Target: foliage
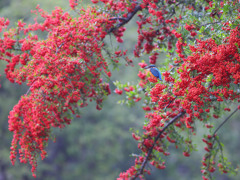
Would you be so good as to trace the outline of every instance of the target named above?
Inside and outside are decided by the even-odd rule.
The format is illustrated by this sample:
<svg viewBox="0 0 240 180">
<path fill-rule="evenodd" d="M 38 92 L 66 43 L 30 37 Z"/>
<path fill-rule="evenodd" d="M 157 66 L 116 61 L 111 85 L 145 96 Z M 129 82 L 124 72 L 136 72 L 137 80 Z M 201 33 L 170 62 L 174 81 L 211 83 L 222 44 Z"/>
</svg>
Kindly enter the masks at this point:
<svg viewBox="0 0 240 180">
<path fill-rule="evenodd" d="M 5 70 L 6 75 L 9 81 L 21 84 L 26 83 L 30 88 L 14 107 L 9 116 L 9 130 L 14 133 L 12 142 L 10 159 L 14 165 L 18 150 L 20 154 L 20 162 L 29 162 L 32 166 L 32 172 L 34 177 L 37 164 L 37 158 L 40 153 L 43 160 L 47 153 L 45 149 L 52 132 L 52 127 L 62 128 L 71 123 L 72 115 L 79 116 L 82 108 L 87 106 L 89 101 L 96 101 L 96 109 L 101 110 L 103 101 L 111 92 L 108 82 L 111 75 L 111 67 L 115 68 L 119 66 L 121 59 L 125 59 L 126 65 L 132 65 L 133 60 L 128 57 L 124 48 L 109 50 L 110 44 L 105 42 L 107 36 L 113 34 L 118 43 L 123 43 L 123 35 L 126 30 L 124 26 L 137 16 L 138 34 L 138 40 L 133 53 L 136 60 L 144 55 L 149 57 L 149 64 L 156 64 L 159 55 L 164 54 L 167 58 L 161 69 L 164 81 L 151 77 L 144 68 L 148 65 L 143 61 L 139 65 L 141 69 L 138 75 L 141 81 L 134 85 L 115 82 L 116 88 L 115 92 L 120 95 L 125 92 L 127 99 L 120 102 L 131 106 L 139 102 L 143 102 L 143 109 L 146 113 L 147 120 L 143 128 L 144 132 L 133 132 L 133 138 L 139 142 L 138 147 L 143 153 L 136 155 L 135 165 L 119 175 L 119 179 L 130 179 L 143 178 L 146 173 L 150 174 L 150 170 L 145 167 L 148 162 L 160 170 L 165 168 L 164 156 L 170 155 L 168 148 L 170 144 L 174 144 L 176 148 L 184 147 L 183 155 L 187 157 L 196 149 L 193 143 L 193 136 L 198 128 L 196 124 L 199 120 L 205 126 L 206 132 L 202 140 L 205 144 L 205 154 L 202 161 L 202 179 L 211 179 L 217 165 L 222 173 L 236 173 L 234 169 L 223 155 L 223 146 L 216 132 L 238 111 L 238 107 L 219 126 L 214 129 L 214 119 L 218 119 L 226 111 L 232 111 L 228 106 L 239 101 L 240 66 L 239 61 L 240 32 L 239 21 L 239 2 L 227 0 L 223 1 L 213 1 L 203 0 L 189 1 L 185 0 L 176 2 L 171 0 L 160 1 L 154 0 L 144 1 L 125 1 L 91 0 L 95 4 L 102 2 L 102 7 L 96 6 L 78 9 L 78 2 L 74 0 L 69 0 L 70 6 L 75 13 L 75 17 L 57 7 L 50 15 L 38 6 L 35 13 L 40 15 L 44 20 L 41 24 L 36 19 L 34 24 L 27 25 L 22 21 L 18 21 L 16 28 L 5 30 L 9 24 L 8 19 L 0 19 L 0 29 L 4 30 L 0 48 L 0 58 L 8 63 Z M 48 34 L 45 39 L 40 39 L 36 31 L 42 31 Z"/>
<path fill-rule="evenodd" d="M 87 108 L 81 109 L 81 118 L 73 118 L 70 126 L 61 130 L 53 128 L 54 142 L 50 140 L 46 149 L 48 154 L 44 160 L 37 166 L 37 179 L 55 180 L 64 179 L 114 179 L 122 171 L 128 168 L 133 161 L 129 156 L 132 152 L 136 152 L 136 142 L 130 138 L 131 132 L 129 132 L 129 127 L 141 127 L 143 123 L 144 115 L 139 107 L 129 108 L 122 106 L 117 106 L 116 102 L 120 97 L 114 94 L 104 102 L 102 111 L 96 111 L 96 104 L 90 103 Z M 6 64 L 2 61 L 0 74 L 2 74 L 0 81 L 2 85 L 0 93 L 0 112 L 1 116 L 0 121 L 1 126 L 0 131 L 1 138 L 0 149 L 0 176 L 7 180 L 18 179 L 32 179 L 28 164 L 20 164 L 18 160 L 15 162 L 15 166 L 11 166 L 9 158 L 9 148 L 11 145 L 12 132 L 8 132 L 8 116 L 9 112 L 18 101 L 21 95 L 27 92 L 29 86 L 14 84 L 8 81 L 5 76 L 4 71 Z M 19 2 L 18 0 L 13 0 L 10 6 L 5 7 L 0 13 L 0 16 L 4 16 L 12 20 L 24 17 L 23 19 L 31 22 L 34 18 L 34 14 L 29 14 L 28 10 L 36 6 L 31 4 L 32 0 L 25 0 L 21 7 L 25 5 L 19 12 L 19 16 L 15 17 L 16 15 L 14 10 Z M 137 68 L 134 69 L 130 68 L 121 68 L 113 74 L 112 79 L 116 79 L 119 75 L 123 79 L 132 81 L 137 78 Z M 41 2 L 37 1 L 43 9 L 54 9 L 54 1 L 42 0 Z M 39 37 L 46 37 L 45 33 L 37 33 Z M 69 9 L 67 0 L 64 8 Z M 64 0 L 56 2 L 56 4 L 63 3 Z M 126 47 L 131 47 L 131 43 L 128 43 Z M 132 78 L 129 78 L 129 73 L 133 74 Z M 110 89 L 114 89 L 114 85 L 110 85 Z M 25 14 L 27 14 L 28 18 L 24 18 Z M 13 12 L 7 15 L 6 12 Z M 18 153 L 17 160 L 19 155 Z"/>
</svg>

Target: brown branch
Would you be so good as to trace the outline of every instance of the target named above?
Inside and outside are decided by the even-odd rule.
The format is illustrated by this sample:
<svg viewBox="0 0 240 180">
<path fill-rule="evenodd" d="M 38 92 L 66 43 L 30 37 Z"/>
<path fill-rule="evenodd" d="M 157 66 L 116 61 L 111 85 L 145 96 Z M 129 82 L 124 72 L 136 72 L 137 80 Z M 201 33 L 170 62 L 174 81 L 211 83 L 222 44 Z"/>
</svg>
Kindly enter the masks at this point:
<svg viewBox="0 0 240 180">
<path fill-rule="evenodd" d="M 112 21 L 114 20 L 118 20 L 125 21 L 128 20 L 126 18 L 118 17 L 115 17 L 108 19 Z"/>
<path fill-rule="evenodd" d="M 139 171 L 131 180 L 135 180 L 138 176 L 143 174 L 144 169 L 146 165 L 149 160 L 150 155 L 151 155 L 155 145 L 156 145 L 157 142 L 160 137 L 169 126 L 175 122 L 175 121 L 186 113 L 187 112 L 183 111 L 181 112 L 170 121 L 168 122 L 166 126 L 165 125 L 161 131 L 160 131 L 156 137 L 152 146 L 151 147 L 148 151 L 148 153 L 143 162 Z"/>
<path fill-rule="evenodd" d="M 127 18 L 117 18 L 123 21 L 121 22 L 114 27 L 109 30 L 108 33 L 109 34 L 121 27 L 128 23 L 134 16 L 137 12 L 142 10 L 142 9 L 140 5 L 137 5 L 132 12 L 128 13 Z"/>
</svg>

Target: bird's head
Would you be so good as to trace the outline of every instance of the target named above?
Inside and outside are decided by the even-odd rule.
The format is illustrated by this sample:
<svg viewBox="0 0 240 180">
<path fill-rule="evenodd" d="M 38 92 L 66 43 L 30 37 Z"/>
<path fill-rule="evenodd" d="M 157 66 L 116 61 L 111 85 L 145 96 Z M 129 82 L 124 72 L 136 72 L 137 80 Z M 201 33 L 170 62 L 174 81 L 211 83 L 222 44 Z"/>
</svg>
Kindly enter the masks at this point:
<svg viewBox="0 0 240 180">
<path fill-rule="evenodd" d="M 153 65 L 150 65 L 143 68 L 146 69 L 155 68 L 157 66 Z"/>
</svg>

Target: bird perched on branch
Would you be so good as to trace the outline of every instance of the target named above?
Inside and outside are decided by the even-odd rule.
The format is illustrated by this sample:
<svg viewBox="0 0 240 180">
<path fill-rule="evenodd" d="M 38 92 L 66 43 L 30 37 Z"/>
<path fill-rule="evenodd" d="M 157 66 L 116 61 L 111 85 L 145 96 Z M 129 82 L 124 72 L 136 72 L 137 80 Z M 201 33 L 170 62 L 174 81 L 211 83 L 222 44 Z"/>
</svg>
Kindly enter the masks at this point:
<svg viewBox="0 0 240 180">
<path fill-rule="evenodd" d="M 150 69 L 151 75 L 161 80 L 162 81 L 161 73 L 155 65 L 150 65 L 143 68 L 146 69 Z"/>
</svg>

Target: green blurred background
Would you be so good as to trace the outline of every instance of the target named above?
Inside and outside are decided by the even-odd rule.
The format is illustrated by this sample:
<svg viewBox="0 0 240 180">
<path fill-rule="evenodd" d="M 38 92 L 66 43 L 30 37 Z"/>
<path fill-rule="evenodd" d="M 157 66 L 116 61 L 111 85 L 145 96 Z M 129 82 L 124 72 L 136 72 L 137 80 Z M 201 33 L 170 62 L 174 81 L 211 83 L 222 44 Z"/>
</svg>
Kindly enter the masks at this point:
<svg viewBox="0 0 240 180">
<path fill-rule="evenodd" d="M 8 113 L 18 101 L 21 95 L 27 92 L 28 87 L 13 84 L 6 80 L 4 74 L 4 62 L 0 62 L 0 82 L 2 86 L 0 89 L 0 180 L 28 180 L 32 179 L 41 180 L 109 180 L 116 179 L 119 173 L 126 170 L 133 164 L 134 158 L 130 157 L 131 153 L 138 153 L 137 144 L 133 139 L 129 130 L 130 128 L 141 129 L 144 122 L 144 113 L 141 109 L 141 105 L 130 108 L 116 104 L 121 97 L 113 93 L 104 103 L 103 110 L 97 111 L 94 103 L 90 104 L 87 108 L 82 110 L 82 114 L 81 118 L 73 120 L 70 126 L 60 130 L 55 128 L 56 142 L 54 143 L 50 141 L 47 149 L 48 157 L 43 161 L 39 161 L 37 172 L 37 178 L 31 177 L 31 169 L 29 165 L 16 163 L 16 165 L 12 166 L 9 159 L 9 151 L 12 135 L 8 130 Z M 166 157 L 166 162 L 167 168 L 164 170 L 157 170 L 152 167 L 152 175 L 147 177 L 148 180 L 156 180 L 160 179 L 169 180 L 201 180 L 200 168 L 201 164 L 201 157 L 203 144 L 201 140 L 201 134 L 205 133 L 199 127 L 195 141 L 198 146 L 199 151 L 192 153 L 189 158 L 185 158 L 182 154 L 181 149 L 176 150 L 173 146 L 170 150 L 172 156 Z M 22 19 L 26 22 L 33 22 L 34 15 L 29 12 L 33 9 L 39 4 L 41 8 L 50 12 L 57 6 L 63 7 L 68 11 L 68 0 L 0 0 L 0 17 L 7 17 L 11 22 L 11 27 L 18 19 Z M 238 113 L 220 131 L 221 139 L 225 144 L 225 149 L 224 153 L 235 165 L 239 164 L 240 158 L 240 143 L 239 139 L 240 135 L 239 131 L 240 123 L 239 121 L 240 113 Z M 114 87 L 112 81 L 118 80 L 122 82 L 133 82 L 137 80 L 138 68 L 138 62 L 134 61 L 135 67 L 127 67 L 123 65 L 119 70 L 115 72 L 110 82 L 112 91 Z M 119 47 L 127 49 L 131 52 L 136 41 L 136 30 L 137 26 L 134 22 L 130 22 L 127 26 L 127 30 L 124 38 L 128 39 Z M 215 173 L 217 180 L 239 180 L 240 176 L 234 177 L 226 177 L 228 176 Z M 81 2 L 83 7 L 89 6 L 90 0 Z"/>
</svg>

